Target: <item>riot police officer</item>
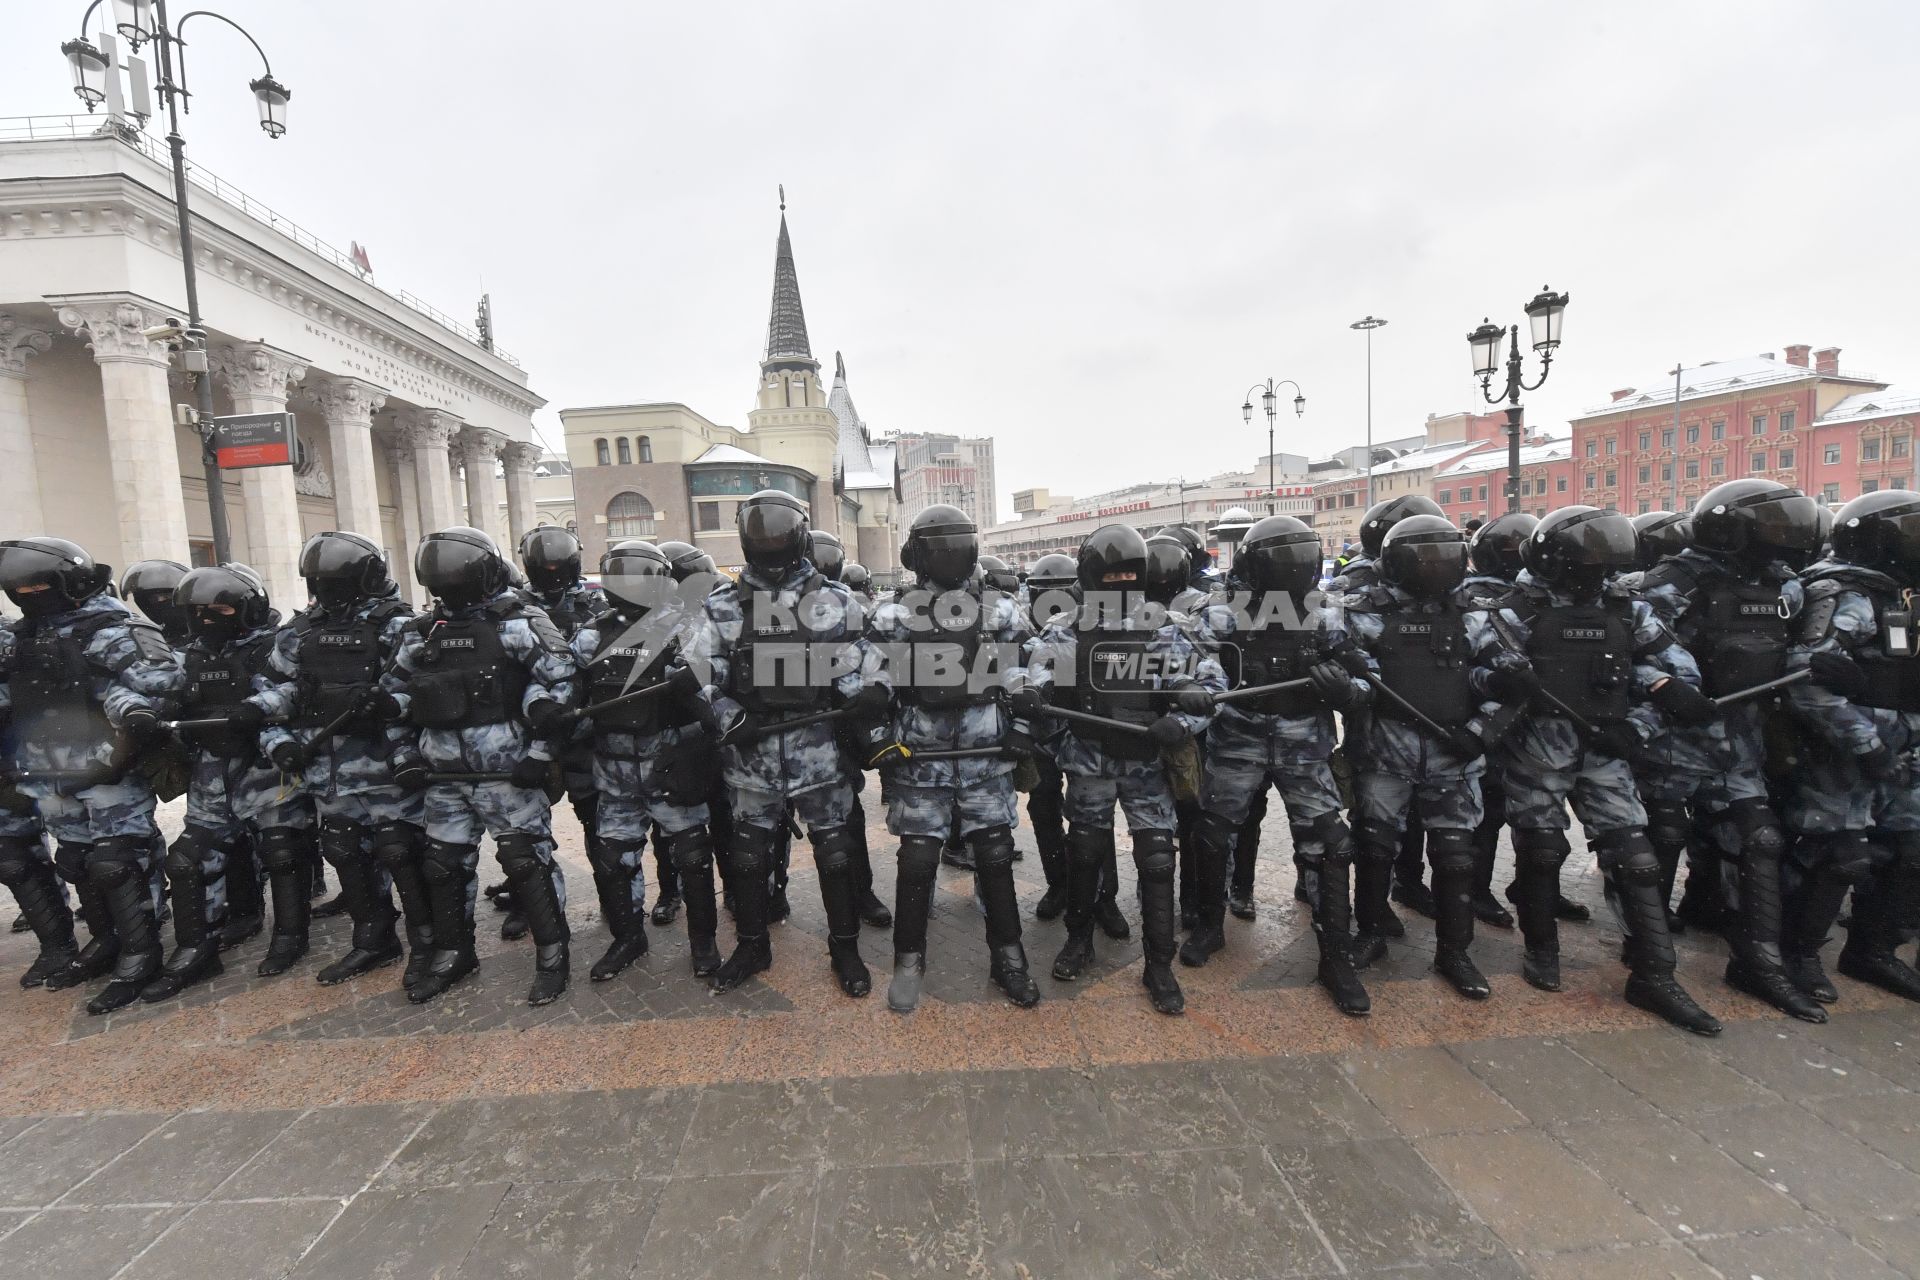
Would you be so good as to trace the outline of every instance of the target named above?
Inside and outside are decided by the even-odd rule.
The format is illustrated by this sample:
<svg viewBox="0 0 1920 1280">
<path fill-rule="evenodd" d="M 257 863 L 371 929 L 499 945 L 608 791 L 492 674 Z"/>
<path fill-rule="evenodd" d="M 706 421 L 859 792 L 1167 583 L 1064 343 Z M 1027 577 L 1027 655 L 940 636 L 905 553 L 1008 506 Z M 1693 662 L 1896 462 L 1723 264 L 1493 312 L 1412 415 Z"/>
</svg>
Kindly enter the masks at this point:
<svg viewBox="0 0 1920 1280">
<path fill-rule="evenodd" d="M 1412 816 L 1420 821 L 1432 867 L 1436 926 L 1434 969 L 1465 997 L 1485 1000 L 1491 989 L 1469 954 L 1475 919 L 1471 901 L 1475 830 L 1482 819 L 1483 727 L 1470 677 L 1467 623 L 1469 604 L 1458 592 L 1468 565 L 1466 537 L 1442 516 L 1422 514 L 1400 518 L 1380 543 L 1377 583 L 1346 598 L 1346 625 L 1373 679 L 1356 682 L 1351 702 L 1367 714 L 1348 718 L 1349 747 L 1357 746 L 1355 861 L 1356 964 L 1362 968 L 1385 954 L 1388 890 L 1396 855 Z"/>
<path fill-rule="evenodd" d="M 111 978 L 86 1006 L 91 1014 L 106 1014 L 133 1002 L 161 967 L 161 947 L 150 885 L 150 860 L 157 837 L 154 790 L 136 768 L 142 752 L 160 740 L 160 723 L 181 692 L 185 674 L 157 626 L 133 614 L 107 590 L 112 573 L 75 543 L 47 536 L 0 541 L 0 586 L 24 616 L 16 626 L 17 658 L 9 684 L 21 790 L 30 797 L 57 846 L 56 869 L 76 889 L 91 938 L 67 967 L 46 976 L 48 989 L 72 987 L 106 974 Z"/>
<path fill-rule="evenodd" d="M 1274 785 L 1286 806 L 1296 858 L 1313 880 L 1314 929 L 1319 948 L 1318 978 L 1340 1010 L 1355 1016 L 1369 1012 L 1370 1001 L 1353 968 L 1350 875 L 1353 846 L 1329 763 L 1336 740 L 1333 709 L 1354 705 L 1358 694 L 1350 672 L 1332 657 L 1345 643 L 1339 607 L 1317 593 L 1323 551 L 1319 536 L 1297 518 L 1273 514 L 1252 525 L 1238 548 L 1230 584 L 1251 594 L 1207 606 L 1203 634 L 1238 689 L 1311 680 L 1307 687 L 1270 692 L 1225 703 L 1207 730 L 1204 783 L 1194 841 L 1198 857 L 1200 922 L 1179 951 L 1183 964 L 1198 966 L 1223 947 L 1226 865 L 1255 796 Z"/>
<path fill-rule="evenodd" d="M 768 871 L 789 808 L 808 828 L 829 928 L 829 956 L 837 983 L 848 996 L 865 996 L 872 980 L 859 952 L 860 915 L 850 867 L 857 840 L 848 823 L 854 796 L 829 712 L 862 711 L 870 717 L 886 704 L 884 689 L 862 693 L 870 653 L 850 591 L 822 575 L 807 557 L 808 522 L 804 505 L 782 490 L 761 490 L 740 505 L 736 523 L 746 565 L 738 581 L 720 584 L 706 599 L 684 643 L 685 662 L 701 675 L 709 725 L 721 735 L 722 764 L 731 800 L 730 887 L 735 902 L 736 950 L 712 977 L 715 990 L 727 991 L 770 966 Z"/>
<path fill-rule="evenodd" d="M 1068 883 L 1067 835 L 1063 813 L 1064 779 L 1052 748 L 1065 730 L 1063 722 L 1043 720 L 1028 727 L 1037 742 L 1034 757 L 1035 781 L 1028 795 L 1026 810 L 1041 862 L 1046 889 L 1034 909 L 1035 919 L 1048 922 L 1059 917 L 1067 907 Z M 1034 563 L 1023 586 L 1023 602 L 1029 629 L 1038 634 L 1060 613 L 1077 609 L 1077 570 L 1074 558 L 1061 553 L 1049 553 Z"/>
<path fill-rule="evenodd" d="M 855 794 L 847 825 L 855 838 L 850 864 L 858 911 L 864 923 L 877 929 L 894 924 L 891 912 L 873 891 L 874 879 L 867 833 L 867 818 L 861 798 L 865 784 L 864 775 L 852 770 L 851 783 Z M 808 555 L 820 573 L 830 581 L 840 582 L 848 565 L 843 544 L 837 536 L 822 530 L 809 530 Z M 786 883 L 786 866 L 790 845 L 783 838 L 776 877 L 776 890 L 783 894 Z M 855 594 L 863 625 L 871 615 L 872 599 Z"/>
<path fill-rule="evenodd" d="M 1524 939 L 1523 977 L 1538 989 L 1557 991 L 1561 984 L 1556 914 L 1560 869 L 1568 854 L 1569 801 L 1597 857 L 1627 940 L 1627 1001 L 1696 1034 L 1716 1035 L 1721 1027 L 1679 984 L 1664 903 L 1659 898 L 1660 870 L 1629 760 L 1667 717 L 1694 724 L 1712 716 L 1713 704 L 1696 689 L 1697 669 L 1646 602 L 1624 592 L 1612 579 L 1634 563 L 1635 536 L 1627 517 L 1578 504 L 1549 512 L 1523 545 L 1526 568 L 1515 592 L 1471 620 L 1470 637 L 1483 666 L 1474 674 L 1481 693 L 1507 703 L 1494 719 L 1507 789 L 1507 818 L 1514 832 L 1520 925 Z"/>
<path fill-rule="evenodd" d="M 831 581 L 841 581 L 848 559 L 844 544 L 838 536 L 824 530 L 813 529 L 809 531 L 808 556 L 820 573 Z"/>
<path fill-rule="evenodd" d="M 889 1006 L 902 1014 L 917 1007 L 926 965 L 927 927 L 941 850 L 951 833 L 970 844 L 976 886 L 985 912 L 991 979 L 1014 1004 L 1029 1008 L 1040 1000 L 1024 953 L 1013 872 L 1016 803 L 1010 755 L 1031 755 L 1032 739 L 1007 706 L 1008 687 L 1021 679 L 1022 648 L 1032 633 L 1013 594 L 975 586 L 978 528 L 959 508 L 942 504 L 923 509 L 913 520 L 901 556 L 902 565 L 917 575 L 919 587 L 878 608 L 869 633 L 887 657 L 875 685 L 891 689 L 893 704 L 883 719 L 857 729 L 865 764 L 891 772 L 888 829 L 899 838 L 893 973 L 887 996 Z M 965 759 L 921 760 L 919 752 L 993 752 Z M 986 569 L 987 586 L 1005 570 Z"/>
<path fill-rule="evenodd" d="M 433 611 L 408 624 L 382 685 L 419 737 L 396 756 L 395 781 L 410 790 L 424 790 L 427 844 L 423 869 L 433 913 L 433 958 L 425 975 L 407 994 L 415 1004 L 434 999 L 479 967 L 473 944 L 479 837 L 492 834 L 499 863 L 528 919 L 535 945 L 534 976 L 527 1003 L 542 1006 L 566 992 L 570 971 L 564 880 L 555 864 L 547 786 L 571 724 L 579 673 L 565 639 L 544 612 L 512 590 L 508 563 L 488 534 L 466 526 L 427 535 L 415 550 L 415 577 L 437 600 Z"/>
<path fill-rule="evenodd" d="M 1145 962 L 1141 978 L 1156 1011 L 1182 1014 L 1185 1000 L 1172 968 L 1177 943 L 1175 899 L 1175 814 L 1172 789 L 1159 753 L 1193 738 L 1211 720 L 1211 693 L 1225 690 L 1225 676 L 1176 622 L 1148 630 L 1140 604 L 1149 558 L 1144 538 L 1128 525 L 1106 525 L 1089 535 L 1079 551 L 1076 574 L 1082 597 L 1079 616 L 1054 622 L 1028 645 L 1028 685 L 1016 696 L 1015 713 L 1032 723 L 1054 705 L 1107 720 L 1105 726 L 1071 719 L 1053 750 L 1066 778 L 1069 864 L 1068 940 L 1056 958 L 1052 974 L 1061 981 L 1077 980 L 1094 958 L 1092 936 L 1103 868 L 1114 852 L 1113 810 L 1117 800 L 1128 821 L 1139 884 Z"/>
<path fill-rule="evenodd" d="M 1731 957 L 1724 976 L 1728 984 L 1805 1021 L 1825 1022 L 1824 1010 L 1788 980 L 1781 957 L 1781 865 L 1789 842 L 1769 797 L 1765 766 L 1765 718 L 1771 699 L 1750 697 L 1718 711 L 1673 717 L 1680 722 L 1655 742 L 1640 783 L 1664 885 L 1670 886 L 1689 831 L 1689 809 L 1710 823 L 1736 888 L 1737 917 L 1729 933 Z M 1702 497 L 1690 520 L 1693 546 L 1642 573 L 1640 592 L 1699 665 L 1704 693 L 1717 699 L 1782 677 L 1802 591 L 1784 557 L 1808 553 L 1820 545 L 1817 504 L 1797 490 L 1769 479 L 1749 478 L 1722 483 Z"/>
<path fill-rule="evenodd" d="M 1860 496 L 1836 512 L 1829 556 L 1805 572 L 1806 604 L 1791 665 L 1811 669 L 1811 681 L 1793 687 L 1788 698 L 1804 733 L 1826 749 L 1811 753 L 1792 791 L 1788 816 L 1797 838 L 1792 858 L 1796 875 L 1783 942 L 1789 971 L 1797 988 L 1828 1004 L 1839 998 L 1818 956 L 1850 888 L 1853 912 L 1838 963 L 1840 973 L 1907 998 L 1920 1001 L 1920 973 L 1895 952 L 1920 921 L 1920 790 L 1915 789 L 1920 753 L 1920 673 L 1911 597 L 1920 584 L 1920 493 L 1885 490 Z"/>
<path fill-rule="evenodd" d="M 1679 555 L 1693 545 L 1690 515 L 1665 511 L 1649 511 L 1631 517 L 1636 536 L 1636 570 L 1645 573 L 1669 557 Z"/>
<path fill-rule="evenodd" d="M 1505 512 L 1477 524 L 1469 539 L 1470 571 L 1462 584 L 1461 593 L 1481 607 L 1490 607 L 1510 593 L 1523 566 L 1520 549 L 1538 522 L 1529 512 Z M 1475 863 L 1472 893 L 1474 914 L 1479 921 L 1507 930 L 1514 926 L 1513 916 L 1493 895 L 1491 885 L 1499 834 L 1505 823 L 1505 794 L 1504 779 L 1497 755 L 1489 757 L 1482 779 L 1483 817 L 1475 832 Z M 1508 887 L 1509 901 L 1514 899 L 1514 887 Z"/>
<path fill-rule="evenodd" d="M 843 570 L 841 580 L 848 587 L 864 610 L 871 611 L 875 602 L 871 571 L 863 565 L 856 562 L 849 562 Z"/>
<path fill-rule="evenodd" d="M 17 641 L 11 626 L 0 622 L 0 771 L 7 775 L 0 779 L 0 881 L 13 895 L 21 913 L 14 928 L 32 931 L 39 946 L 36 957 L 19 979 L 23 989 L 43 986 L 49 976 L 72 966 L 77 948 L 72 911 L 46 843 L 45 829 L 29 797 L 20 791 L 11 766 L 15 754 L 10 683 L 17 657 Z"/>
<path fill-rule="evenodd" d="M 403 980 L 409 989 L 422 978 L 432 953 L 431 920 L 420 863 L 423 814 L 420 799 L 396 785 L 392 754 L 410 735 L 394 724 L 400 712 L 379 686 L 413 611 L 399 596 L 380 545 L 359 534 L 328 530 L 307 539 L 297 566 L 314 602 L 279 633 L 270 661 L 279 681 L 272 690 L 252 697 L 269 720 L 260 743 L 278 769 L 289 776 L 302 776 L 318 817 L 320 853 L 334 866 L 353 929 L 349 950 L 315 975 L 323 985 L 335 985 L 397 961 L 403 952 L 395 930 L 394 889 L 398 890 L 411 951 Z M 286 972 L 308 951 L 310 922 L 305 864 L 314 835 L 304 824 L 267 825 L 257 841 L 273 901 L 274 927 L 258 974 L 272 977 Z"/>
<path fill-rule="evenodd" d="M 174 591 L 188 567 L 170 559 L 150 559 L 135 562 L 120 576 L 119 597 L 160 628 L 169 646 L 179 654 L 191 639 L 185 612 L 174 604 Z M 224 950 L 257 933 L 261 909 L 257 880 L 249 887 L 247 880 L 250 866 L 235 865 L 230 876 L 230 920 L 222 930 Z M 163 838 L 157 836 L 151 861 L 153 891 L 161 923 L 165 923 L 169 912 L 164 865 L 167 849 Z M 153 751 L 159 755 L 179 751 L 177 744 L 169 741 L 154 745 Z M 237 848 L 235 862 L 253 862 L 250 848 Z M 187 768 L 183 754 L 173 763 L 183 775 Z"/>
<path fill-rule="evenodd" d="M 587 847 L 603 916 L 614 942 L 589 972 L 595 982 L 612 978 L 647 952 L 643 853 L 650 828 L 655 836 L 657 862 L 676 868 L 685 903 L 693 974 L 704 977 L 718 969 L 712 842 L 705 793 L 719 762 L 693 700 L 700 683 L 679 661 L 679 631 L 692 612 L 675 594 L 672 564 L 659 548 L 639 540 L 611 546 L 599 564 L 607 607 L 574 634 L 571 646 L 586 689 L 595 785 L 599 799 L 599 838 Z M 621 698 L 650 688 L 658 692 L 621 702 Z"/>
<path fill-rule="evenodd" d="M 267 716 L 254 696 L 270 692 L 279 682 L 271 662 L 281 622 L 258 575 L 247 565 L 231 564 L 190 570 L 175 589 L 176 605 L 186 614 L 191 638 L 183 655 L 187 683 L 180 707 L 191 764 L 184 829 L 166 856 L 166 870 L 173 897 L 176 948 L 141 997 L 150 1002 L 170 998 L 191 985 L 221 972 L 219 927 L 227 911 L 228 887 L 235 877 L 255 875 L 251 859 L 242 860 L 241 849 L 255 847 L 266 830 L 307 830 L 313 821 L 305 798 L 260 751 L 260 734 Z"/>
<path fill-rule="evenodd" d="M 184 649 L 192 638 L 187 611 L 175 603 L 175 589 L 188 572 L 187 566 L 166 559 L 149 559 L 133 563 L 122 576 L 119 588 L 121 598 L 160 627 L 169 644 L 177 650 Z"/>
<path fill-rule="evenodd" d="M 1337 593 L 1349 593 L 1373 586 L 1379 579 L 1379 560 L 1386 535 L 1401 520 L 1417 515 L 1444 516 L 1444 511 L 1430 498 L 1421 494 L 1406 494 L 1376 502 L 1363 515 L 1360 530 L 1360 552 L 1350 556 L 1330 584 L 1330 590 Z"/>
</svg>

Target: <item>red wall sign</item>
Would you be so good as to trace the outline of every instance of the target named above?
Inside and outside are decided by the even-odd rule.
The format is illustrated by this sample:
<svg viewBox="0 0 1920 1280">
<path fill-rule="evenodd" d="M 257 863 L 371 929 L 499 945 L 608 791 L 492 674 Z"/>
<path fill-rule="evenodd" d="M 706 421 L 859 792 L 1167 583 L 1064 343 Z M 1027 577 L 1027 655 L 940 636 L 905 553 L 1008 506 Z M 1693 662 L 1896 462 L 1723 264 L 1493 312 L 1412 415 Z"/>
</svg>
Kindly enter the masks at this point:
<svg viewBox="0 0 1920 1280">
<path fill-rule="evenodd" d="M 293 464 L 296 452 L 295 419 L 291 412 L 222 416 L 213 419 L 213 436 L 217 465 L 223 469 L 238 469 Z"/>
</svg>

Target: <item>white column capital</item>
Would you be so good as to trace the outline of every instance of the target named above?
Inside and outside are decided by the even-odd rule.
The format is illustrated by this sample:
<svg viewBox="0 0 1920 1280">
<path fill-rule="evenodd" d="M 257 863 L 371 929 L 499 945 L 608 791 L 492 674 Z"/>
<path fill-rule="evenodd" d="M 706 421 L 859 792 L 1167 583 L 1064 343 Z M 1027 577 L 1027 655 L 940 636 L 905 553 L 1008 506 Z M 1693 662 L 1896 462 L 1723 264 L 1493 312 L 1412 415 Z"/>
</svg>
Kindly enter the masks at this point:
<svg viewBox="0 0 1920 1280">
<path fill-rule="evenodd" d="M 469 426 L 460 431 L 458 440 L 462 465 L 484 467 L 490 474 L 494 463 L 499 459 L 503 448 L 511 442 L 504 435 L 478 427 Z"/>
<path fill-rule="evenodd" d="M 285 403 L 289 392 L 289 384 L 305 377 L 308 367 L 306 359 L 259 342 L 220 345 L 209 351 L 210 366 L 228 387 L 236 401 L 247 400 Z"/>
<path fill-rule="evenodd" d="M 540 446 L 531 442 L 508 442 L 502 449 L 501 454 L 505 467 L 510 471 L 530 472 L 539 461 L 543 452 Z"/>
<path fill-rule="evenodd" d="M 133 294 L 50 296 L 48 300 L 56 306 L 59 323 L 88 341 L 97 363 L 130 362 L 165 367 L 170 364 L 170 352 L 166 342 L 147 338 L 145 330 L 164 324 L 171 314 L 159 305 Z"/>
<path fill-rule="evenodd" d="M 464 424 L 457 416 L 439 409 L 421 409 L 406 418 L 401 427 L 401 434 L 413 449 L 449 450 L 453 438 Z"/>
<path fill-rule="evenodd" d="M 49 351 L 53 337 L 50 332 L 25 325 L 10 315 L 0 312 L 0 374 L 24 378 L 28 357 Z"/>
<path fill-rule="evenodd" d="M 311 376 L 301 385 L 311 396 L 328 422 L 371 427 L 371 417 L 385 405 L 389 393 L 385 389 L 357 378 L 321 374 Z"/>
</svg>

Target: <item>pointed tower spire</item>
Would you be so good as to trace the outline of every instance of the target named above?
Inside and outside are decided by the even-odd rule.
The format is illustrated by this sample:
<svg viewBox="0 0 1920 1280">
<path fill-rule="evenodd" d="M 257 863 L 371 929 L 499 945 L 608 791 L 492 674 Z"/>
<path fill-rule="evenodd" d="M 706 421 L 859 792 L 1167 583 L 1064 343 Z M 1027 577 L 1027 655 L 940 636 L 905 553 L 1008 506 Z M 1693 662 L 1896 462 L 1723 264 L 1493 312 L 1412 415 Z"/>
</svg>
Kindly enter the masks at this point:
<svg viewBox="0 0 1920 1280">
<path fill-rule="evenodd" d="M 819 365 L 812 357 L 785 213 L 784 186 L 780 190 L 781 215 L 776 254 L 774 281 L 766 352 L 763 369 L 800 366 L 817 370 Z"/>
</svg>

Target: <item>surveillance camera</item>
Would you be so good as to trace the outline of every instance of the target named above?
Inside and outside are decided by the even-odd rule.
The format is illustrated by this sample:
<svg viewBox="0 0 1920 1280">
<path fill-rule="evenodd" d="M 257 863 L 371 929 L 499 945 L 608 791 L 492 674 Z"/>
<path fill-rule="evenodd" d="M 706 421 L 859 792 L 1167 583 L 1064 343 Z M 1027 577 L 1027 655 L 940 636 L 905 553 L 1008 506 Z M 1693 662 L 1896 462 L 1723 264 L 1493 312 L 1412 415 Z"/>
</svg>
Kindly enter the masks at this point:
<svg viewBox="0 0 1920 1280">
<path fill-rule="evenodd" d="M 176 318 L 170 317 L 162 324 L 142 329 L 143 336 L 152 341 L 174 341 L 182 335 L 182 323 Z"/>
</svg>

